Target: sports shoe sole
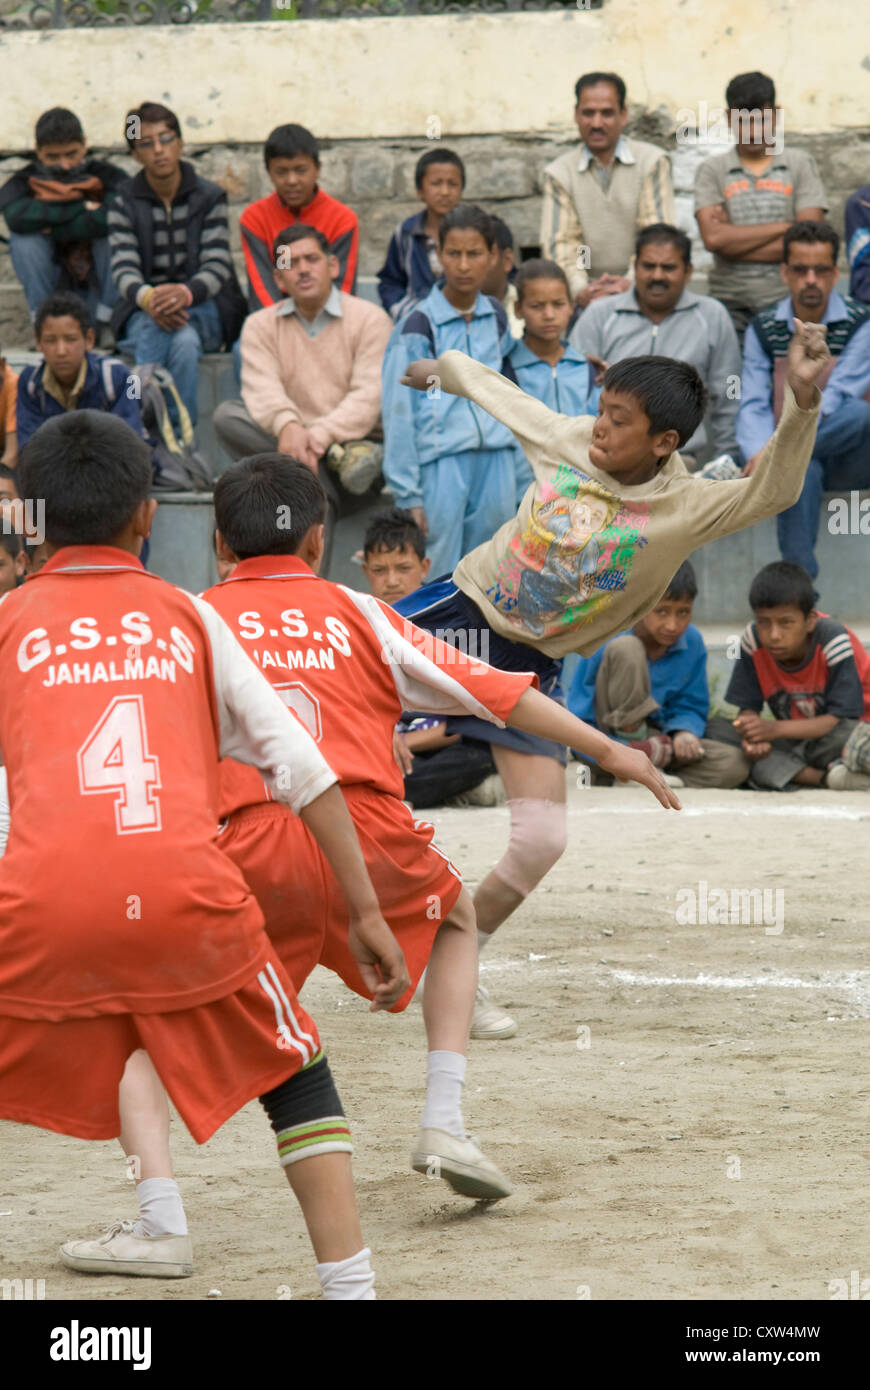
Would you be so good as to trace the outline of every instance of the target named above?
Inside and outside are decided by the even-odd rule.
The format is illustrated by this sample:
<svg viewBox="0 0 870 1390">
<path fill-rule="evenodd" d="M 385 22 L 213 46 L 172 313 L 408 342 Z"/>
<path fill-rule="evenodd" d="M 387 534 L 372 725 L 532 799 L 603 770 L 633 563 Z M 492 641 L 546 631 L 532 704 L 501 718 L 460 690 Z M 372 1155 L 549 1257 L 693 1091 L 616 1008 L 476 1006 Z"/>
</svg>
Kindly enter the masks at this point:
<svg viewBox="0 0 870 1390">
<path fill-rule="evenodd" d="M 76 1271 L 95 1274 L 118 1274 L 145 1277 L 176 1278 L 191 1277 L 194 1272 L 194 1266 L 191 1262 L 183 1264 L 154 1261 L 126 1261 L 115 1259 L 102 1260 L 92 1257 L 81 1257 L 68 1254 L 61 1246 L 58 1253 L 64 1265 Z"/>
<path fill-rule="evenodd" d="M 469 1035 L 471 1039 L 480 1040 L 495 1040 L 506 1039 L 515 1036 L 518 1031 L 518 1026 L 515 1021 L 512 1020 L 498 1028 L 483 1030 L 475 1030 L 473 1025 Z"/>
<path fill-rule="evenodd" d="M 465 1164 L 457 1160 L 437 1155 L 414 1152 L 411 1159 L 411 1165 L 414 1171 L 432 1177 L 433 1161 L 438 1163 L 438 1176 L 447 1182 L 455 1193 L 478 1200 L 494 1201 L 510 1196 L 513 1190 L 505 1181 L 500 1182 L 473 1165 Z"/>
</svg>

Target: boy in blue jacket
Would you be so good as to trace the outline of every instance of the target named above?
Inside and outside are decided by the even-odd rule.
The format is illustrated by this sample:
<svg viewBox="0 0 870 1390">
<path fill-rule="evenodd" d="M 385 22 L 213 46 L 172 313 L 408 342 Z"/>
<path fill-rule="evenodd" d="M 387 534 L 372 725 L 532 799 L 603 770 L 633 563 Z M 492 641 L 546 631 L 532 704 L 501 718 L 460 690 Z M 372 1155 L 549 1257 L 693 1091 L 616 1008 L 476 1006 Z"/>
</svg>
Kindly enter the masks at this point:
<svg viewBox="0 0 870 1390">
<path fill-rule="evenodd" d="M 577 717 L 646 754 L 655 765 L 679 774 L 668 779 L 674 784 L 698 787 L 733 788 L 745 781 L 751 768 L 742 751 L 715 737 L 718 727 L 729 725 L 726 720 L 708 722 L 709 708 L 706 649 L 700 630 L 691 623 L 693 602 L 698 590 L 693 566 L 685 560 L 654 609 L 628 631 L 604 644 L 592 657 L 579 660 L 568 695 L 568 707 Z"/>
<path fill-rule="evenodd" d="M 438 235 L 442 220 L 460 202 L 465 184 L 465 168 L 462 160 L 453 150 L 436 148 L 427 151 L 418 159 L 415 171 L 415 187 L 425 208 L 399 224 L 392 235 L 384 265 L 378 274 L 378 292 L 384 308 L 396 322 L 415 303 L 425 297 L 443 273 L 438 248 Z"/>
<path fill-rule="evenodd" d="M 461 204 L 444 218 L 439 229 L 440 254 L 444 270 L 443 287 L 437 286 L 395 327 L 384 358 L 382 408 L 385 432 L 384 476 L 398 507 L 410 511 L 426 537 L 433 576 L 447 575 L 467 552 L 489 539 L 516 511 L 514 438 L 509 429 L 480 407 L 465 399 L 440 390 L 435 376 L 425 392 L 408 392 L 400 382 L 411 362 L 422 357 L 433 358 L 453 347 L 499 372 L 512 342 L 503 305 L 479 291 L 491 265 L 495 240 L 490 218 L 476 206 Z"/>
<path fill-rule="evenodd" d="M 514 312 L 524 324 L 523 336 L 509 353 L 505 375 L 514 379 L 521 389 L 553 410 L 566 415 L 596 415 L 601 388 L 595 385 L 596 367 L 567 341 L 568 325 L 575 310 L 565 273 L 554 261 L 535 259 L 523 263 L 515 279 L 516 297 Z M 534 474 L 522 451 L 516 447 L 516 501 L 518 507 L 526 490 L 534 481 Z"/>
</svg>

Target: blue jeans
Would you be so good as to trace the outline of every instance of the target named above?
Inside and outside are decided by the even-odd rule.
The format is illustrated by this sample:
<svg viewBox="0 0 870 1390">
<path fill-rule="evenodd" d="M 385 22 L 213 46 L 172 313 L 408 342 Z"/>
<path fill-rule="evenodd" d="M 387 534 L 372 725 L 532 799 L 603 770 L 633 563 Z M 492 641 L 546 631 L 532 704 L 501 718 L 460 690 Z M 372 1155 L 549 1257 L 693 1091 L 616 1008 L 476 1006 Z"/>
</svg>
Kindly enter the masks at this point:
<svg viewBox="0 0 870 1390">
<path fill-rule="evenodd" d="M 820 420 L 813 455 L 807 470 L 803 489 L 798 502 L 777 516 L 777 530 L 779 546 L 783 560 L 803 566 L 814 580 L 818 574 L 818 564 L 814 553 L 824 491 L 847 491 L 870 487 L 870 404 L 862 399 L 849 398 L 831 415 Z"/>
<path fill-rule="evenodd" d="M 222 330 L 217 305 L 213 299 L 188 309 L 188 324 L 174 331 L 163 330 L 145 311 L 135 310 L 124 326 L 124 338 L 118 347 L 134 357 L 137 364 L 154 363 L 167 367 L 195 426 L 197 419 L 197 389 L 199 360 L 203 352 L 219 351 L 222 340 Z"/>
<path fill-rule="evenodd" d="M 41 234 L 22 235 L 10 232 L 9 241 L 10 255 L 15 272 L 24 289 L 30 315 L 33 320 L 41 303 L 58 289 L 64 276 L 64 269 L 60 261 L 55 259 L 56 244 L 52 237 Z M 111 317 L 111 310 L 118 296 L 111 275 L 108 237 L 102 237 L 92 240 L 93 267 L 87 289 L 83 294 L 90 312 L 97 322 L 108 322 Z"/>
</svg>

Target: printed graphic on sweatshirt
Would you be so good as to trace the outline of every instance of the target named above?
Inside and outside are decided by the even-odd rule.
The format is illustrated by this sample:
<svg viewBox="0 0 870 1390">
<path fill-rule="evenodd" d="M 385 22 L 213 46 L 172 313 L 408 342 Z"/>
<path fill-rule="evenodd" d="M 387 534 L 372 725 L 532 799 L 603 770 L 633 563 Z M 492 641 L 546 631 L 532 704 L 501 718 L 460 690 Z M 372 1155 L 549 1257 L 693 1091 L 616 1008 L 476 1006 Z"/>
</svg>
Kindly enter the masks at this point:
<svg viewBox="0 0 870 1390">
<path fill-rule="evenodd" d="M 565 628 L 585 625 L 612 603 L 614 593 L 626 589 L 636 551 L 647 544 L 648 506 L 642 502 L 631 507 L 603 486 L 577 470 L 562 465 L 551 483 L 540 486 L 527 525 L 514 539 L 497 567 L 494 584 L 486 591 L 491 602 L 514 626 L 538 638 L 554 636 Z"/>
</svg>

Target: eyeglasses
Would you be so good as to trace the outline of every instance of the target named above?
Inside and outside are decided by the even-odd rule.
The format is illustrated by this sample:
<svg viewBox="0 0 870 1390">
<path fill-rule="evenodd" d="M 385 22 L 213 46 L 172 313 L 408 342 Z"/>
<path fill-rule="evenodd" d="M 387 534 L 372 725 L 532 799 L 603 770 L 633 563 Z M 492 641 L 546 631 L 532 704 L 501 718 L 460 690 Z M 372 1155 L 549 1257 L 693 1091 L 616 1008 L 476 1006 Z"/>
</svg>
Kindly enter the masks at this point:
<svg viewBox="0 0 870 1390">
<path fill-rule="evenodd" d="M 140 139 L 136 141 L 136 146 L 137 150 L 147 151 L 159 147 L 167 147 L 173 143 L 178 137 L 176 133 L 172 132 L 165 132 L 152 139 Z"/>
</svg>

